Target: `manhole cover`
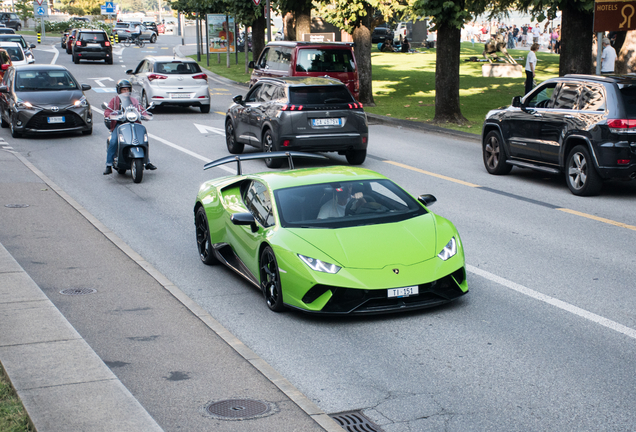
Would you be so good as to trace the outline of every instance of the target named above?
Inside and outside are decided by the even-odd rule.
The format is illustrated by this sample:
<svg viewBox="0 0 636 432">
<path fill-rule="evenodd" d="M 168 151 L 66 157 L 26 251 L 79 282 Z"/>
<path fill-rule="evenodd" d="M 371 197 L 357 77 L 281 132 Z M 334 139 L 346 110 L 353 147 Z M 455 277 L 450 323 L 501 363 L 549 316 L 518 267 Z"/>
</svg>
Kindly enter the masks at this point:
<svg viewBox="0 0 636 432">
<path fill-rule="evenodd" d="M 30 206 L 27 204 L 6 204 L 5 207 L 10 208 L 26 208 Z"/>
<path fill-rule="evenodd" d="M 359 411 L 355 411 L 349 412 L 329 415 L 344 429 L 350 432 L 383 432 L 383 430 L 377 425 L 372 422 Z"/>
<path fill-rule="evenodd" d="M 82 295 L 91 294 L 97 292 L 95 289 L 87 288 L 70 288 L 72 289 L 67 289 L 60 291 L 60 294 L 67 295 Z"/>
<path fill-rule="evenodd" d="M 275 408 L 269 403 L 252 399 L 229 399 L 210 403 L 204 408 L 207 414 L 219 419 L 232 420 L 240 420 L 266 416 L 275 412 Z"/>
</svg>

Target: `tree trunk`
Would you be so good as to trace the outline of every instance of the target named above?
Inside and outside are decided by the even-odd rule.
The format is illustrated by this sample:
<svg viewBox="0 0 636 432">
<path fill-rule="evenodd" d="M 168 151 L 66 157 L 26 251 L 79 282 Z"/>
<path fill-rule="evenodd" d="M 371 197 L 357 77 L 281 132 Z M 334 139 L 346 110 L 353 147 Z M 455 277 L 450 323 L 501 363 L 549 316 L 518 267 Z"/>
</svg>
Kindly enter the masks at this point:
<svg viewBox="0 0 636 432">
<path fill-rule="evenodd" d="M 436 96 L 435 99 L 435 116 L 433 121 L 436 123 L 450 122 L 459 124 L 463 124 L 468 121 L 461 113 L 459 98 L 459 76 L 460 60 L 461 38 L 461 29 L 451 25 L 439 24 L 437 34 L 437 43 L 435 85 Z"/>
<path fill-rule="evenodd" d="M 285 40 L 290 41 L 295 41 L 297 40 L 296 36 L 295 23 L 294 15 L 288 11 L 284 18 L 284 34 Z"/>
<path fill-rule="evenodd" d="M 261 15 L 253 21 L 252 26 L 252 48 L 253 52 L 252 57 L 256 62 L 265 46 L 265 41 L 266 19 L 264 15 Z M 247 34 L 245 43 L 247 48 Z"/>
<path fill-rule="evenodd" d="M 585 74 L 596 73 L 593 69 L 592 52 L 592 45 L 593 13 L 582 12 L 576 8 L 575 0 L 568 0 L 564 2 L 562 13 L 562 26 L 561 49 L 559 72 L 560 77 L 566 74 L 575 73 Z"/>
<path fill-rule="evenodd" d="M 615 72 L 618 74 L 622 74 L 629 73 L 636 70 L 636 31 L 626 31 L 626 37 L 621 47 L 620 52 L 617 49 L 617 59 L 615 65 Z"/>
<path fill-rule="evenodd" d="M 371 31 L 370 26 L 373 9 L 367 4 L 367 13 L 366 17 L 362 19 L 360 26 L 356 27 L 353 32 L 354 50 L 354 55 L 357 63 L 359 82 L 359 101 L 366 105 L 375 106 L 373 97 L 372 84 L 371 41 Z"/>
<path fill-rule="evenodd" d="M 295 12 L 295 20 L 296 40 L 301 41 L 303 40 L 303 34 L 307 34 L 311 33 L 311 4 L 309 4 L 310 8 L 308 9 L 297 9 Z"/>
</svg>

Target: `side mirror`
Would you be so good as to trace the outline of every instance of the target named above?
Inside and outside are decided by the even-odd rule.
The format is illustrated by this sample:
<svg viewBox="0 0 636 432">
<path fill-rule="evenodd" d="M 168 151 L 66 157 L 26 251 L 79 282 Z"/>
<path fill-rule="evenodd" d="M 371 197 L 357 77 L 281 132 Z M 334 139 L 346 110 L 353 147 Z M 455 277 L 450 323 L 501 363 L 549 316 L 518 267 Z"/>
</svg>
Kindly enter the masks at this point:
<svg viewBox="0 0 636 432">
<path fill-rule="evenodd" d="M 234 96 L 232 100 L 237 104 L 243 104 L 243 96 L 241 95 L 236 95 L 238 96 Z"/>
<path fill-rule="evenodd" d="M 82 91 L 87 91 L 91 89 L 92 87 L 90 85 L 86 84 L 81 84 L 81 87 Z"/>
<path fill-rule="evenodd" d="M 435 196 L 429 194 L 419 195 L 418 199 L 422 204 L 428 207 L 437 201 L 435 197 Z"/>
<path fill-rule="evenodd" d="M 36 45 L 34 44 L 30 44 L 29 48 L 32 49 L 36 48 Z"/>
<path fill-rule="evenodd" d="M 236 213 L 231 215 L 231 220 L 234 225 L 250 225 L 252 232 L 257 232 L 258 230 L 254 216 L 250 213 Z"/>
<path fill-rule="evenodd" d="M 521 102 L 521 98 L 520 96 L 516 96 L 512 98 L 512 104 L 511 102 L 512 107 L 520 108 L 522 106 Z"/>
<path fill-rule="evenodd" d="M 256 68 L 255 63 L 254 61 L 250 61 L 248 64 L 248 68 L 253 69 L 255 69 Z"/>
<path fill-rule="evenodd" d="M 8 64 L 2 64 L 0 67 L 0 69 L 4 71 L 9 70 L 7 69 L 11 66 Z"/>
<path fill-rule="evenodd" d="M 0 93 L 8 93 L 8 88 L 4 85 L 0 85 Z"/>
<path fill-rule="evenodd" d="M 109 109 L 108 104 L 109 103 L 103 102 L 102 101 L 101 107 L 105 109 Z"/>
<path fill-rule="evenodd" d="M 132 75 L 133 74 L 133 70 L 131 69 L 127 69 L 125 73 L 129 75 Z"/>
</svg>

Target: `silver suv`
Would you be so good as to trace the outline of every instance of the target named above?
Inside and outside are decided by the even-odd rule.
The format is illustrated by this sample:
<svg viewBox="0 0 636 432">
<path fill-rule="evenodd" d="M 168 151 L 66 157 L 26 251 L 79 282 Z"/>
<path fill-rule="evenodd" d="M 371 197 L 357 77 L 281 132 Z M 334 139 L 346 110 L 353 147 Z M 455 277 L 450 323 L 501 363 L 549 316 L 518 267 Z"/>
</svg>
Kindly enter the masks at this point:
<svg viewBox="0 0 636 432">
<path fill-rule="evenodd" d="M 147 40 L 151 42 L 151 43 L 155 43 L 157 39 L 157 33 L 151 29 L 150 29 L 145 26 L 140 22 L 117 22 L 114 27 L 112 32 L 114 36 L 116 33 L 119 39 L 120 40 L 127 39 L 131 38 L 134 32 L 135 26 L 138 25 L 141 27 L 141 33 L 140 38 L 143 40 Z"/>
</svg>

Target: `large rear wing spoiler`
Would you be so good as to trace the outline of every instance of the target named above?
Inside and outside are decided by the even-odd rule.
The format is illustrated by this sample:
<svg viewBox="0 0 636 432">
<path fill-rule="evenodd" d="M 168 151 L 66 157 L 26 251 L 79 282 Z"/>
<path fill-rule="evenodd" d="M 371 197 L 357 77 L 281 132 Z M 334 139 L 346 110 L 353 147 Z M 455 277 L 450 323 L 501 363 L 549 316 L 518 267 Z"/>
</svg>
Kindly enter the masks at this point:
<svg viewBox="0 0 636 432">
<path fill-rule="evenodd" d="M 293 161 L 292 157 L 298 157 L 314 159 L 328 159 L 325 155 L 295 151 L 279 151 L 275 152 L 251 153 L 246 154 L 229 156 L 210 162 L 204 165 L 204 170 L 214 167 L 232 162 L 237 162 L 237 175 L 242 175 L 241 161 L 246 160 L 266 159 L 273 158 L 287 158 L 290 169 L 294 169 Z"/>
</svg>

